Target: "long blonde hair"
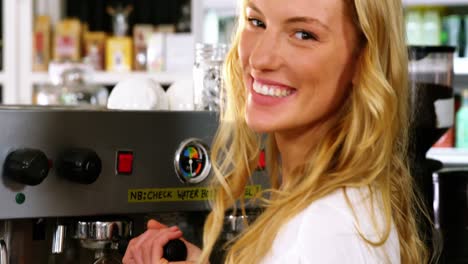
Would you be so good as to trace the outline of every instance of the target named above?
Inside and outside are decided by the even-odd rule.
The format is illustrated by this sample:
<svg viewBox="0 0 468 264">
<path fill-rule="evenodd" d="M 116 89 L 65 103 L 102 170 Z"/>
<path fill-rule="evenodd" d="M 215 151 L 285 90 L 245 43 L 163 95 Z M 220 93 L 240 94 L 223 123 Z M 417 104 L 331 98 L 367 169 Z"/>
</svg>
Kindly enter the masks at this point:
<svg viewBox="0 0 468 264">
<path fill-rule="evenodd" d="M 230 245 L 225 263 L 258 263 L 268 253 L 279 230 L 285 223 L 313 202 L 338 189 L 375 185 L 382 194 L 384 215 L 386 225 L 381 240 L 376 242 L 365 241 L 373 246 L 382 245 L 389 238 L 392 220 L 399 235 L 401 258 L 402 263 L 428 263 L 428 253 L 419 235 L 415 216 L 418 209 L 412 179 L 409 173 L 406 159 L 407 151 L 408 106 L 407 65 L 407 51 L 405 43 L 401 0 L 376 1 L 372 0 L 344 0 L 348 6 L 348 12 L 362 38 L 360 55 L 356 63 L 358 69 L 352 90 L 344 105 L 340 110 L 336 124 L 327 132 L 311 157 L 302 167 L 295 170 L 302 175 L 279 189 L 279 152 L 271 134 L 266 144 L 272 195 L 260 217 L 250 226 Z M 204 248 L 200 262 L 207 261 L 222 229 L 225 211 L 233 207 L 239 200 L 244 213 L 243 194 L 257 163 L 262 137 L 248 127 L 245 120 L 245 109 L 246 97 L 238 51 L 240 34 L 245 22 L 245 6 L 248 0 L 243 0 L 238 29 L 225 64 L 226 102 L 222 108 L 220 125 L 214 141 L 212 150 L 213 170 L 217 180 L 217 190 L 212 209 L 205 223 Z"/>
</svg>

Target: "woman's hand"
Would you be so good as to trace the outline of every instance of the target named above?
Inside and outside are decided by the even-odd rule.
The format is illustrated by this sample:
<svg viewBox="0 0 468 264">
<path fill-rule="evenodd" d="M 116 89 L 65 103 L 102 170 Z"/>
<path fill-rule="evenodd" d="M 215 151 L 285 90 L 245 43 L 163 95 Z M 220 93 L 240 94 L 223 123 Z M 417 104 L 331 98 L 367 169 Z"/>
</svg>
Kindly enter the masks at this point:
<svg viewBox="0 0 468 264">
<path fill-rule="evenodd" d="M 141 235 L 131 240 L 123 259 L 123 264 L 165 264 L 170 262 L 163 258 L 163 248 L 170 240 L 179 239 L 183 241 L 187 248 L 187 260 L 182 262 L 171 262 L 180 264 L 187 263 L 196 263 L 202 251 L 199 248 L 182 238 L 182 233 L 177 226 L 169 227 L 151 219 L 147 224 L 147 231 Z"/>
</svg>

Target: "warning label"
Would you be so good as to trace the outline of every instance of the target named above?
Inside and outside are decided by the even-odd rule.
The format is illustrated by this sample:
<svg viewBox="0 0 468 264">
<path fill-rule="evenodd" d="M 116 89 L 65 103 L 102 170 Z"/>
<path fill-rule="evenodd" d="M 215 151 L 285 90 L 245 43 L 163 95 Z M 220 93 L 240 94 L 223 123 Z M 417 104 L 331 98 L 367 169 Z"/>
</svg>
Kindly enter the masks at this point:
<svg viewBox="0 0 468 264">
<path fill-rule="evenodd" d="M 195 201 L 204 201 L 213 199 L 214 195 L 214 190 L 210 188 L 206 187 L 189 187 L 185 188 L 162 188 L 140 189 L 132 189 L 128 190 L 128 203 L 140 203 L 163 202 Z M 255 185 L 251 186 L 247 186 L 245 192 L 245 198 L 248 199 L 252 198 L 262 190 L 261 185 Z"/>
</svg>

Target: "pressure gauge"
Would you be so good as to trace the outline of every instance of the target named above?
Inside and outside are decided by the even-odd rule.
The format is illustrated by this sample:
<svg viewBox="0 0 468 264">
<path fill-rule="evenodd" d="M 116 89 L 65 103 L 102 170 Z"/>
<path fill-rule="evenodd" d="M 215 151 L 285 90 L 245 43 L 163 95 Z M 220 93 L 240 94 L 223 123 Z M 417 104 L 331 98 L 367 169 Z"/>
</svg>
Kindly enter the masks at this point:
<svg viewBox="0 0 468 264">
<path fill-rule="evenodd" d="M 189 183 L 194 184 L 199 183 L 206 179 L 210 172 L 211 168 L 211 163 L 209 157 L 208 147 L 199 139 L 192 138 L 186 140 L 182 142 L 176 152 L 174 161 L 174 165 L 176 173 L 180 180 L 185 183 Z"/>
</svg>

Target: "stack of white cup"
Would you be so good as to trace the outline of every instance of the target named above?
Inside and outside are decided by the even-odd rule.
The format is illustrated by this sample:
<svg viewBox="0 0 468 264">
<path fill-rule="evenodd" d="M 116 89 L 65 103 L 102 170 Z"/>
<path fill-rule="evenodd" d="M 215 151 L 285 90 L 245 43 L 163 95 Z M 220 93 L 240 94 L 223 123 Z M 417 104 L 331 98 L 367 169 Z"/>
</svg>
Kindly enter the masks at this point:
<svg viewBox="0 0 468 264">
<path fill-rule="evenodd" d="M 184 111 L 190 111 L 194 110 L 193 101 L 193 85 L 192 80 L 180 80 L 173 83 L 166 92 L 164 90 L 161 85 L 149 78 L 140 78 L 136 77 L 124 80 L 118 83 L 113 89 L 109 97 L 107 107 L 108 109 L 123 110 L 161 110 Z"/>
</svg>

